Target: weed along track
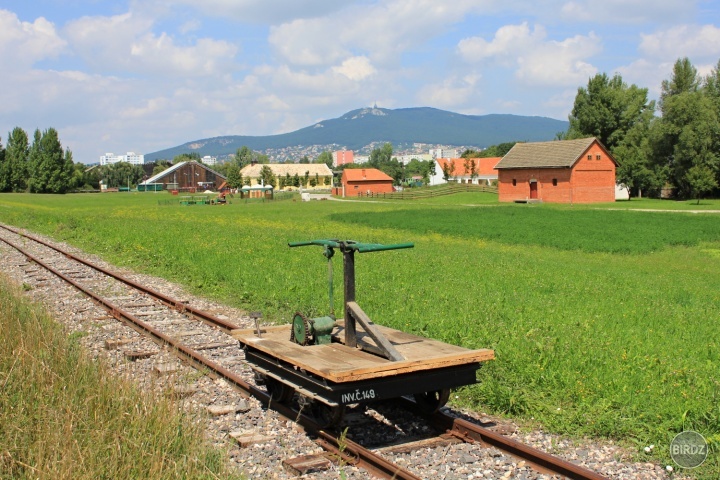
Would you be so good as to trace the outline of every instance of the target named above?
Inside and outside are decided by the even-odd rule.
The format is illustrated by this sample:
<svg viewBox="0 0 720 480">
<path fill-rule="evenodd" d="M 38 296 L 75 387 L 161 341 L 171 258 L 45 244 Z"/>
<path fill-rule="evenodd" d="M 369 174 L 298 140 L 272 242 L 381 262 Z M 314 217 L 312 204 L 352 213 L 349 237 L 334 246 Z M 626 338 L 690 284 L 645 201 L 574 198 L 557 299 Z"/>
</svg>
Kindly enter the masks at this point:
<svg viewBox="0 0 720 480">
<path fill-rule="evenodd" d="M 131 378 L 141 386 L 177 400 L 182 408 L 198 413 L 196 418 L 205 424 L 208 437 L 219 446 L 229 446 L 229 455 L 240 471 L 252 478 L 292 478 L 299 475 L 320 479 L 380 477 L 406 479 L 437 478 L 456 479 L 489 478 L 556 478 L 599 479 L 607 477 L 501 434 L 506 425 L 469 413 L 462 413 L 446 408 L 431 415 L 418 415 L 415 403 L 403 398 L 374 404 L 348 406 L 341 424 L 332 430 L 321 428 L 298 395 L 278 403 L 276 389 L 258 386 L 240 343 L 231 336 L 239 330 L 265 328 L 247 315 L 191 296 L 161 280 L 116 273 L 39 238 L 2 225 L 0 232 L 1 269 L 35 297 L 43 301 L 94 356 L 106 359 L 119 374 Z M 598 447 L 598 454 L 569 455 L 575 462 L 586 461 L 599 471 L 604 459 L 617 465 L 614 452 Z M 652 465 L 623 467 L 624 478 L 657 478 Z M 536 437 L 535 446 L 546 446 L 547 437 Z"/>
</svg>

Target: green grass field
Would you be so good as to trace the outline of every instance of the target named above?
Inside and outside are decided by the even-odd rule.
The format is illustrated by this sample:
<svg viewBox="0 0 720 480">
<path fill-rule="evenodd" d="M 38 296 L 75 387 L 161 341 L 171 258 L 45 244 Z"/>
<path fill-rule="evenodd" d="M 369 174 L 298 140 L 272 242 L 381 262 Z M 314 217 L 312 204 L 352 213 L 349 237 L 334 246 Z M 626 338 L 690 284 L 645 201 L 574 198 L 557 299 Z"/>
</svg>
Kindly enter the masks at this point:
<svg viewBox="0 0 720 480">
<path fill-rule="evenodd" d="M 715 479 L 720 473 L 717 446 L 720 439 L 720 215 L 711 214 L 614 211 L 586 206 L 493 205 L 485 193 L 476 201 L 466 197 L 456 204 L 449 197 L 422 202 L 286 202 L 216 206 L 158 206 L 159 193 L 51 196 L 10 194 L 0 195 L 0 221 L 27 228 L 65 240 L 117 264 L 184 283 L 194 291 L 243 308 L 262 311 L 273 321 L 287 323 L 297 309 L 311 315 L 327 313 L 326 262 L 319 247 L 287 248 L 287 241 L 334 238 L 383 243 L 415 242 L 415 249 L 357 255 L 357 301 L 375 322 L 470 348 L 493 347 L 498 358 L 481 369 L 478 384 L 459 391 L 456 403 L 518 418 L 559 433 L 617 439 L 637 448 L 640 460 L 646 458 L 641 447 L 656 444 L 652 460 L 671 463 L 667 446 L 675 434 L 685 429 L 697 429 L 711 441 L 712 457 L 695 473 Z M 340 292 L 341 262 L 336 258 L 336 292 Z M 467 207 L 462 204 L 491 204 L 483 207 Z"/>
</svg>

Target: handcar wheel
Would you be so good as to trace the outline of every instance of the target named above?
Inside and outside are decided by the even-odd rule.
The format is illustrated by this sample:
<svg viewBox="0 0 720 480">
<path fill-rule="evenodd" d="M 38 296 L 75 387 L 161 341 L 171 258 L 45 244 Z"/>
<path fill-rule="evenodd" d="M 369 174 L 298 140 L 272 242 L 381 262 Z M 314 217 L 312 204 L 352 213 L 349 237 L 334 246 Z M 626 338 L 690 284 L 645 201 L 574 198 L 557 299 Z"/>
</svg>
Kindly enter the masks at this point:
<svg viewBox="0 0 720 480">
<path fill-rule="evenodd" d="M 272 400 L 278 403 L 286 404 L 292 401 L 295 392 L 293 388 L 271 377 L 266 377 L 265 384 L 268 393 L 272 398 Z"/>
<path fill-rule="evenodd" d="M 345 410 L 345 405 L 330 406 L 320 402 L 314 402 L 311 410 L 314 420 L 319 424 L 321 428 L 329 428 L 337 425 L 343 421 Z"/>
<path fill-rule="evenodd" d="M 450 389 L 441 389 L 443 390 L 432 391 L 414 394 L 415 401 L 419 409 L 426 414 L 431 414 L 436 412 L 448 402 L 450 394 Z"/>
</svg>

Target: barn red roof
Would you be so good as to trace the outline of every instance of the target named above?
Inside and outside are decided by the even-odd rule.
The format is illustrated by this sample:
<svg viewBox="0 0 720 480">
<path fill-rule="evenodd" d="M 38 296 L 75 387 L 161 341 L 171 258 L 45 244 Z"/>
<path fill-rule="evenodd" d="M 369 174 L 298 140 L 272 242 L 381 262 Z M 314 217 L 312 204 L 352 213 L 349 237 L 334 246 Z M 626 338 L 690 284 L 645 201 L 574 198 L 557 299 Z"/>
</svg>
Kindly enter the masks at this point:
<svg viewBox="0 0 720 480">
<path fill-rule="evenodd" d="M 343 176 L 346 181 L 352 181 L 356 182 L 363 181 L 393 181 L 392 177 L 377 169 L 371 168 L 366 168 L 362 169 L 345 169 L 343 172 Z"/>
</svg>

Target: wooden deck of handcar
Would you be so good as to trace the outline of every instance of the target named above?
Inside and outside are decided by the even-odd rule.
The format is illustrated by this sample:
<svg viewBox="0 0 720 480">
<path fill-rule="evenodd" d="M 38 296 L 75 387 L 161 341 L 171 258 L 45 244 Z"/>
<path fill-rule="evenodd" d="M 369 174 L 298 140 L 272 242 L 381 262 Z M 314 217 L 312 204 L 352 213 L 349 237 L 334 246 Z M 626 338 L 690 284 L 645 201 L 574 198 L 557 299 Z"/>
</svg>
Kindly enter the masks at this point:
<svg viewBox="0 0 720 480">
<path fill-rule="evenodd" d="M 389 328 L 376 325 L 397 350 L 406 359 L 398 361 L 391 361 L 358 348 L 351 348 L 339 342 L 345 337 L 342 326 L 333 333 L 333 340 L 332 344 L 302 346 L 290 341 L 291 325 L 261 327 L 260 337 L 255 329 L 235 331 L 232 336 L 248 348 L 253 349 L 313 374 L 331 382 L 341 383 L 386 377 L 434 369 L 480 363 L 494 358 L 494 351 L 487 349 L 471 350 Z M 372 348 L 374 343 L 370 336 L 358 330 L 357 336 L 358 344 L 368 344 Z"/>
</svg>

